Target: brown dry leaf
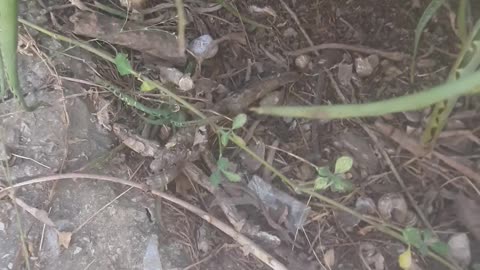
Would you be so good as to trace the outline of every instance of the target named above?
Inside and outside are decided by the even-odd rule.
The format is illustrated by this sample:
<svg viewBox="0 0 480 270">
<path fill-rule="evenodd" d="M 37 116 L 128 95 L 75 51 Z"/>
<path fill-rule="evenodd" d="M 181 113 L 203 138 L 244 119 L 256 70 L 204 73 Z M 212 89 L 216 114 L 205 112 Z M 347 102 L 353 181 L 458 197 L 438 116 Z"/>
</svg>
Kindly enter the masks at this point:
<svg viewBox="0 0 480 270">
<path fill-rule="evenodd" d="M 254 5 L 250 5 L 249 8 L 250 13 L 265 15 L 269 15 L 275 18 L 278 17 L 274 9 L 269 6 L 261 7 Z"/>
<path fill-rule="evenodd" d="M 480 240 L 480 206 L 477 202 L 466 197 L 464 194 L 460 193 L 455 198 L 455 206 L 458 220 L 472 233 L 477 240 Z"/>
<path fill-rule="evenodd" d="M 330 249 L 326 251 L 324 255 L 324 261 L 327 267 L 330 268 L 334 266 L 335 262 L 335 254 L 334 249 Z"/>
<path fill-rule="evenodd" d="M 22 200 L 18 198 L 14 198 L 15 203 L 36 218 L 36 219 L 45 224 L 52 227 L 56 227 L 53 221 L 48 217 L 48 213 L 46 211 L 32 207 L 27 204 Z"/>
<path fill-rule="evenodd" d="M 64 231 L 66 232 L 58 231 L 57 230 L 58 237 L 58 241 L 60 245 L 67 249 L 69 246 L 71 240 L 72 234 L 72 232 Z"/>
</svg>

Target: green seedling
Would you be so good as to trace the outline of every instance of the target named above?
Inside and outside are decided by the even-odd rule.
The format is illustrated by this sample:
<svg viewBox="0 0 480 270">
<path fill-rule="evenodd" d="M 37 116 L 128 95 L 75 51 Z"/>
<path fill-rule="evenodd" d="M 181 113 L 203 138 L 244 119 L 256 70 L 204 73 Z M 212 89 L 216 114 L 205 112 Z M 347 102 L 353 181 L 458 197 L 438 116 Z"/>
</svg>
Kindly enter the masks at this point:
<svg viewBox="0 0 480 270">
<path fill-rule="evenodd" d="M 425 230 L 420 230 L 416 228 L 408 227 L 402 231 L 402 233 L 404 240 L 408 245 L 408 247 L 406 251 L 399 255 L 398 260 L 399 265 L 401 269 L 408 270 L 411 268 L 412 263 L 412 259 L 411 246 L 415 247 L 420 253 L 423 256 L 427 255 L 430 250 L 434 252 L 444 258 L 447 258 L 449 254 L 449 249 L 448 245 L 440 240 L 434 236 L 432 232 Z"/>
<path fill-rule="evenodd" d="M 329 188 L 333 192 L 347 192 L 352 190 L 353 186 L 351 182 L 345 178 L 345 174 L 352 168 L 353 164 L 353 159 L 348 156 L 342 156 L 336 160 L 334 172 L 331 172 L 328 166 L 321 167 L 317 168 L 317 177 L 314 181 L 314 190 L 318 191 L 321 190 L 325 190 Z"/>
<path fill-rule="evenodd" d="M 244 114 L 238 114 L 233 120 L 231 128 L 226 129 L 222 130 L 219 130 L 220 150 L 219 158 L 217 162 L 217 169 L 211 174 L 210 179 L 211 183 L 216 186 L 221 182 L 222 175 L 230 181 L 233 182 L 238 182 L 241 180 L 241 176 L 234 172 L 229 171 L 230 163 L 228 159 L 223 156 L 223 151 L 228 144 L 230 140 L 230 135 L 234 134 L 234 130 L 238 129 L 244 126 L 247 121 L 247 116 Z"/>
<path fill-rule="evenodd" d="M 406 243 L 418 249 L 421 255 L 426 255 L 430 249 L 442 257 L 446 257 L 448 254 L 448 245 L 443 242 L 439 240 L 434 236 L 432 232 L 425 230 L 420 230 L 416 228 L 408 227 L 403 230 L 402 234 L 406 242 Z"/>
</svg>

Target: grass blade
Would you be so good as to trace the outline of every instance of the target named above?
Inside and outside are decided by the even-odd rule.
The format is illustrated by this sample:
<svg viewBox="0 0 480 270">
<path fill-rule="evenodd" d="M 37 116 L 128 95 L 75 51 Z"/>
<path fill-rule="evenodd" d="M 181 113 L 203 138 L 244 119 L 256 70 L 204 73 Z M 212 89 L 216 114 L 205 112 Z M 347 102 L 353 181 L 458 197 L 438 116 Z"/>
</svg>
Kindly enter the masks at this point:
<svg viewBox="0 0 480 270">
<path fill-rule="evenodd" d="M 450 72 L 449 81 L 458 80 L 476 71 L 480 65 L 480 20 L 478 20 L 464 43 L 456 61 Z M 458 98 L 451 98 L 453 99 L 446 100 L 439 103 L 435 104 L 425 129 L 422 135 L 422 144 L 427 145 L 433 146 L 433 145 L 446 124 L 450 115 L 454 108 Z"/>
<path fill-rule="evenodd" d="M 415 69 L 416 57 L 418 52 L 418 48 L 421 36 L 426 26 L 433 16 L 437 11 L 446 1 L 447 0 L 432 0 L 425 10 L 424 11 L 416 27 L 415 32 L 414 48 L 410 72 L 412 73 L 410 75 L 412 83 L 414 79 Z"/>
<path fill-rule="evenodd" d="M 452 81 L 418 93 L 376 102 L 361 104 L 328 105 L 316 106 L 283 106 L 263 107 L 251 109 L 257 113 L 285 117 L 295 117 L 315 119 L 337 119 L 359 117 L 379 116 L 391 113 L 402 112 L 422 109 L 438 102 L 459 96 L 476 93 L 480 93 L 480 71 L 476 72 L 458 80 Z"/>
<path fill-rule="evenodd" d="M 27 106 L 21 92 L 18 78 L 17 63 L 18 25 L 17 21 L 18 9 L 18 5 L 17 0 L 0 0 L 0 50 L 2 57 L 5 78 L 8 86 L 22 107 L 28 111 L 33 110 Z"/>
</svg>

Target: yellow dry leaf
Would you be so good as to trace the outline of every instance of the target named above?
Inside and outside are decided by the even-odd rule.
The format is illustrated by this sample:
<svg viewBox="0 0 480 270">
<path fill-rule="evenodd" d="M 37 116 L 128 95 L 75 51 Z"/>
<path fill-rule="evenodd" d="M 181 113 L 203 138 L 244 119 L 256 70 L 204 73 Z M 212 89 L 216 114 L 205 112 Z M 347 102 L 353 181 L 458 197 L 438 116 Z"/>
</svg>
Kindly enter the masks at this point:
<svg viewBox="0 0 480 270">
<path fill-rule="evenodd" d="M 412 256 L 411 251 L 409 246 L 408 249 L 406 251 L 399 255 L 398 259 L 399 267 L 405 270 L 409 270 L 412 264 Z"/>
<path fill-rule="evenodd" d="M 58 237 L 58 241 L 60 245 L 67 249 L 68 249 L 71 240 L 72 234 L 72 232 L 66 232 L 68 231 L 63 232 L 61 231 L 57 231 Z"/>
</svg>

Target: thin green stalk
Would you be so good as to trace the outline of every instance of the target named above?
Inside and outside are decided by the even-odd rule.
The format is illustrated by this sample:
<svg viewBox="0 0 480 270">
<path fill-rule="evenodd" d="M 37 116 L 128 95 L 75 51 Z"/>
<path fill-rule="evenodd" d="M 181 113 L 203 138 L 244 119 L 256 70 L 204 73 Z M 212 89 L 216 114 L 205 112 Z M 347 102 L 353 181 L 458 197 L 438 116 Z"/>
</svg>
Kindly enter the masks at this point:
<svg viewBox="0 0 480 270">
<path fill-rule="evenodd" d="M 178 49 L 181 55 L 184 55 L 186 46 L 185 37 L 185 32 L 186 24 L 187 24 L 184 5 L 183 0 L 175 0 L 175 4 L 176 6 L 178 19 L 177 24 L 177 31 Z"/>
<path fill-rule="evenodd" d="M 233 133 L 230 133 L 230 140 L 253 158 L 261 163 L 274 174 L 280 178 L 283 182 L 297 192 L 302 192 L 312 196 L 338 209 L 346 212 L 366 222 L 382 232 L 394 238 L 407 244 L 402 235 L 380 223 L 376 223 L 357 212 L 327 197 L 308 189 L 301 189 L 279 171 L 263 159 L 257 155 L 247 147 L 242 139 Z M 94 48 L 86 44 L 52 32 L 31 23 L 23 19 L 19 19 L 20 22 L 40 32 L 50 36 L 53 38 L 76 45 L 110 62 L 114 63 L 114 58 L 106 52 Z M 155 86 L 169 96 L 202 119 L 207 119 L 206 115 L 197 109 L 186 101 L 155 81 L 149 81 Z M 457 268 L 446 260 L 431 252 L 426 254 L 436 260 L 450 269 L 457 270 Z M 148 79 L 132 69 L 130 73 L 142 82 Z M 210 121 L 210 126 L 217 132 L 220 128 Z"/>
<path fill-rule="evenodd" d="M 20 87 L 17 68 L 17 54 L 18 32 L 18 25 L 17 21 L 18 9 L 18 5 L 17 0 L 0 0 L 0 45 L 1 59 L 3 62 L 4 73 L 7 84 L 10 89 L 23 109 L 30 111 L 34 109 L 27 106 L 23 97 Z"/>
<path fill-rule="evenodd" d="M 480 71 L 476 72 L 459 80 L 449 82 L 418 93 L 390 99 L 386 100 L 362 104 L 331 105 L 313 106 L 283 106 L 261 107 L 251 109 L 256 113 L 276 116 L 289 117 L 295 117 L 317 119 L 338 119 L 360 117 L 364 117 L 379 116 L 393 113 L 410 111 L 422 109 L 438 102 L 459 96 L 480 92 Z"/>
<path fill-rule="evenodd" d="M 459 39 L 461 40 L 462 45 L 463 45 L 467 42 L 468 36 L 468 32 L 467 27 L 468 23 L 467 16 L 467 10 L 468 4 L 469 6 L 468 0 L 460 0 L 457 12 L 456 21 L 458 32 Z"/>
</svg>

